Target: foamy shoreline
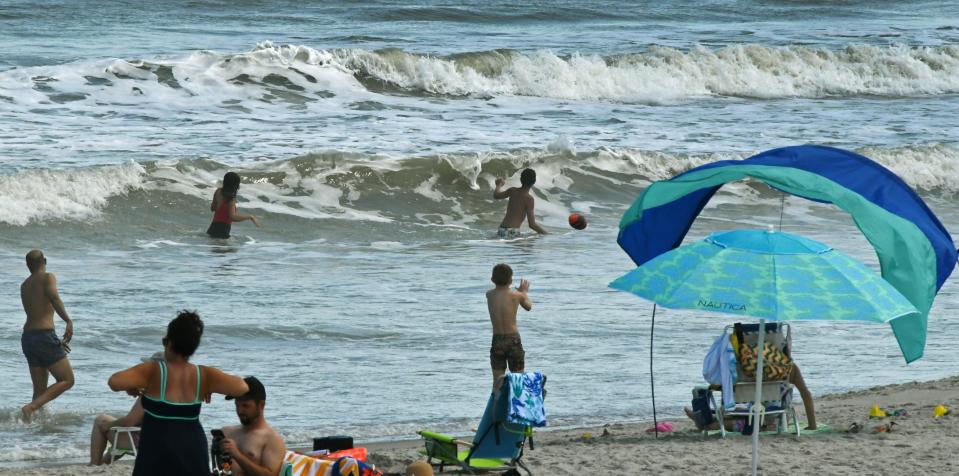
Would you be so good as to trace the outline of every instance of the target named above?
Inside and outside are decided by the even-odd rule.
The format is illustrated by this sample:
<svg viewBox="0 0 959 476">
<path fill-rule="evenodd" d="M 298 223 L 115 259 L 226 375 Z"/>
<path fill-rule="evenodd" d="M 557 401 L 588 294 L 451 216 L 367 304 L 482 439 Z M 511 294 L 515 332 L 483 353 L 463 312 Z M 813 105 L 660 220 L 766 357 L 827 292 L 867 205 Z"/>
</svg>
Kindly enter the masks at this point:
<svg viewBox="0 0 959 476">
<path fill-rule="evenodd" d="M 954 457 L 959 449 L 959 375 L 939 380 L 889 385 L 819 397 L 816 401 L 818 421 L 833 428 L 831 432 L 804 436 L 798 440 L 788 435 L 761 437 L 761 470 L 762 474 L 831 475 L 885 474 L 959 474 L 959 464 Z M 538 432 L 535 436 L 535 449 L 527 452 L 524 459 L 535 474 L 554 475 L 603 474 L 744 474 L 749 472 L 750 439 L 737 434 L 721 441 L 718 437 L 703 437 L 689 421 L 676 421 L 677 431 L 656 439 L 645 431 L 649 423 L 610 423 L 602 427 Z M 404 440 L 367 444 L 369 460 L 383 470 L 402 472 L 408 463 L 421 458 L 419 441 Z M 91 467 L 80 465 L 46 464 L 30 468 L 0 468 L 0 476 L 93 475 L 129 475 L 132 469 L 128 460 L 112 467 Z M 867 414 L 874 403 L 887 410 L 906 409 L 908 416 L 870 420 Z M 937 419 L 932 414 L 936 404 L 944 404 L 956 412 Z M 873 427 L 893 421 L 897 424 L 890 433 L 875 433 Z M 842 432 L 854 422 L 864 427 L 860 433 Z"/>
</svg>

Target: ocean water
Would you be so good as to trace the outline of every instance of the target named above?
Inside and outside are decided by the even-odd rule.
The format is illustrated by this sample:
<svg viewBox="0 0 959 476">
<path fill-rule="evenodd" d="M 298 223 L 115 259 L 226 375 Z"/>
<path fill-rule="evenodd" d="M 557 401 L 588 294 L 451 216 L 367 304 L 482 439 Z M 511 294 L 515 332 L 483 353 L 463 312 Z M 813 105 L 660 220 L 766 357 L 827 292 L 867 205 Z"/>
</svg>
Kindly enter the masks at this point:
<svg viewBox="0 0 959 476">
<path fill-rule="evenodd" d="M 256 374 L 267 386 L 267 417 L 293 446 L 316 436 L 345 433 L 366 441 L 414 437 L 420 427 L 463 434 L 479 419 L 490 384 L 488 351 L 490 329 L 483 296 L 493 264 L 507 261 L 531 286 L 534 310 L 519 317 L 529 368 L 548 373 L 550 425 L 558 427 L 651 419 L 649 380 L 650 303 L 605 286 L 634 265 L 615 243 L 619 216 L 650 182 L 714 160 L 740 158 L 774 147 L 812 142 L 852 149 L 881 162 L 918 190 L 949 230 L 959 225 L 959 117 L 959 7 L 942 2 L 589 2 L 488 2 L 482 7 L 459 2 L 332 2 L 307 7 L 299 2 L 76 1 L 0 1 L 0 283 L 0 465 L 22 465 L 86 457 L 91 422 L 97 413 L 124 413 L 133 401 L 106 388 L 108 375 L 159 349 L 166 324 L 180 308 L 198 309 L 208 327 L 195 361 L 242 375 Z M 795 354 L 814 394 L 955 374 L 957 285 L 947 281 L 931 313 L 926 357 L 907 367 L 888 327 L 799 321 L 793 325 Z M 44 250 L 76 327 L 71 363 L 78 383 L 29 425 L 15 417 L 32 392 L 19 340 L 22 317 L 17 285 L 27 274 L 22 255 L 35 246 Z M 784 230 L 819 239 L 877 268 L 875 254 L 847 216 L 838 210 L 741 182 L 723 188 L 688 233 L 691 241 L 718 230 L 778 224 L 782 212 Z M 659 414 L 680 415 L 710 342 L 732 318 L 660 310 L 657 317 L 654 367 Z M 493 239 L 505 205 L 490 198 L 494 177 L 505 175 L 514 186 L 523 167 L 536 168 L 538 221 L 554 233 L 510 242 Z M 264 228 L 238 223 L 229 242 L 207 239 L 208 199 L 226 170 L 241 173 L 240 208 L 262 216 Z M 203 409 L 206 428 L 236 423 L 230 402 L 216 401 Z M 564 224 L 571 210 L 587 214 L 591 226 L 577 233 Z"/>
</svg>

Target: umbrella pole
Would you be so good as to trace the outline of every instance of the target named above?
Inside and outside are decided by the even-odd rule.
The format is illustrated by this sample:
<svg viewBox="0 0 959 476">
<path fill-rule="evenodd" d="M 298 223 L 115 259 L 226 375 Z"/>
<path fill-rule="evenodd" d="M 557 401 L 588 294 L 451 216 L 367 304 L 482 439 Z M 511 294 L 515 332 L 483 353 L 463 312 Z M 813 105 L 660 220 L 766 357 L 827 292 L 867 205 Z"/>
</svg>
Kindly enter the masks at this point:
<svg viewBox="0 0 959 476">
<path fill-rule="evenodd" d="M 764 363 L 763 355 L 764 351 L 765 319 L 760 319 L 759 324 L 759 331 L 757 343 L 757 348 L 758 360 L 756 372 L 756 387 L 753 405 L 754 414 L 752 424 L 752 475 L 756 476 L 758 468 L 758 457 L 759 433 L 762 425 L 760 420 L 762 404 L 761 400 L 762 396 L 763 369 Z"/>
<path fill-rule="evenodd" d="M 654 332 L 655 315 L 657 307 L 655 302 L 652 314 L 650 337 L 650 370 L 651 390 L 653 411 L 655 439 L 656 437 L 658 440 L 658 425 L 655 401 L 655 392 L 653 372 L 653 354 Z"/>
<path fill-rule="evenodd" d="M 785 192 L 782 192 L 781 203 L 781 207 L 779 223 L 779 231 L 782 231 L 783 221 L 784 208 L 785 196 Z"/>
</svg>

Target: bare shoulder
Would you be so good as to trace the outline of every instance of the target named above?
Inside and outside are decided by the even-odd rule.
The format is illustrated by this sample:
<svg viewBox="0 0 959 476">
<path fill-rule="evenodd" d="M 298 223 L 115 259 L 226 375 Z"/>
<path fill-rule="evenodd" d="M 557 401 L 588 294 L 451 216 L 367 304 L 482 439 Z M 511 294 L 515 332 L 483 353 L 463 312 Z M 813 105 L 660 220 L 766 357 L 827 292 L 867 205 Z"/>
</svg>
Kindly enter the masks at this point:
<svg viewBox="0 0 959 476">
<path fill-rule="evenodd" d="M 140 378 L 147 379 L 151 379 L 153 376 L 154 369 L 159 367 L 158 365 L 152 362 L 147 362 L 135 365 L 121 372 L 124 372 L 130 375 L 138 376 Z"/>
<path fill-rule="evenodd" d="M 256 441 L 261 442 L 264 446 L 273 447 L 277 447 L 284 444 L 283 439 L 277 431 L 271 426 L 267 424 L 266 426 L 255 430 L 251 433 L 251 437 Z"/>
<path fill-rule="evenodd" d="M 238 424 L 233 426 L 227 426 L 222 428 L 224 435 L 229 438 L 234 439 L 240 433 L 241 428 Z"/>
<path fill-rule="evenodd" d="M 203 381 L 208 383 L 218 380 L 222 373 L 219 369 L 205 365 L 195 364 L 199 370 Z"/>
<path fill-rule="evenodd" d="M 154 374 L 152 373 L 159 370 L 159 364 L 155 362 L 144 362 L 131 367 L 131 369 L 140 374 L 149 378 Z"/>
<path fill-rule="evenodd" d="M 46 293 L 53 297 L 53 295 L 57 293 L 57 281 L 56 276 L 52 273 L 44 273 L 44 275 L 39 277 L 40 281 L 40 284 Z"/>
<path fill-rule="evenodd" d="M 284 438 L 271 426 L 267 426 L 270 433 L 269 438 L 268 444 L 277 448 L 286 449 Z"/>
<path fill-rule="evenodd" d="M 203 374 L 209 378 L 218 379 L 223 378 L 226 374 L 221 370 L 215 367 L 204 365 L 196 364 L 200 369 L 202 374 Z"/>
</svg>

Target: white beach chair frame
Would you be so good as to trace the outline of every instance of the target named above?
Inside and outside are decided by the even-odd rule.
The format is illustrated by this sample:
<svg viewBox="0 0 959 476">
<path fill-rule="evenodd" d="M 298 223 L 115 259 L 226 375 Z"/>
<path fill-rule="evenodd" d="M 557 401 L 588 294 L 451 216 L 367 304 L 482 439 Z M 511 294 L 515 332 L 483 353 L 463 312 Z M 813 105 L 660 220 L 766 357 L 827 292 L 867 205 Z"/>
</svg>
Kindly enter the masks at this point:
<svg viewBox="0 0 959 476">
<path fill-rule="evenodd" d="M 134 439 L 133 434 L 140 431 L 141 427 L 115 427 L 110 429 L 115 431 L 114 433 L 108 453 L 108 462 L 111 463 L 117 458 L 126 454 L 132 454 L 135 459 L 137 457 L 138 451 L 136 443 Z M 118 448 L 118 442 L 121 434 L 125 434 L 130 444 L 130 449 L 124 449 Z"/>
<path fill-rule="evenodd" d="M 787 419 L 792 420 L 797 440 L 801 434 L 800 427 L 792 399 L 794 386 L 787 381 L 779 381 L 763 381 L 761 391 L 761 402 L 779 402 L 781 408 L 773 410 L 769 410 L 764 407 L 760 408 L 760 422 L 754 422 L 753 426 L 754 430 L 762 428 L 766 416 L 778 417 L 777 434 L 782 434 L 787 425 Z M 766 327 L 775 326 L 778 332 L 767 332 L 765 339 L 770 345 L 774 345 L 791 357 L 790 353 L 792 348 L 791 329 L 788 323 L 766 323 Z M 710 403 L 715 410 L 719 425 L 721 437 L 726 438 L 725 418 L 736 416 L 749 418 L 753 416 L 753 409 L 731 410 L 727 411 L 723 404 L 721 394 L 718 406 L 713 394 L 714 390 L 709 392 Z M 756 383 L 752 381 L 744 381 L 741 380 L 734 384 L 733 395 L 735 403 L 753 404 L 755 399 Z M 758 335 L 744 332 L 743 343 L 755 346 Z M 725 328 L 726 335 L 734 334 L 734 326 L 730 325 Z M 737 377 L 744 374 L 737 358 Z"/>
</svg>

